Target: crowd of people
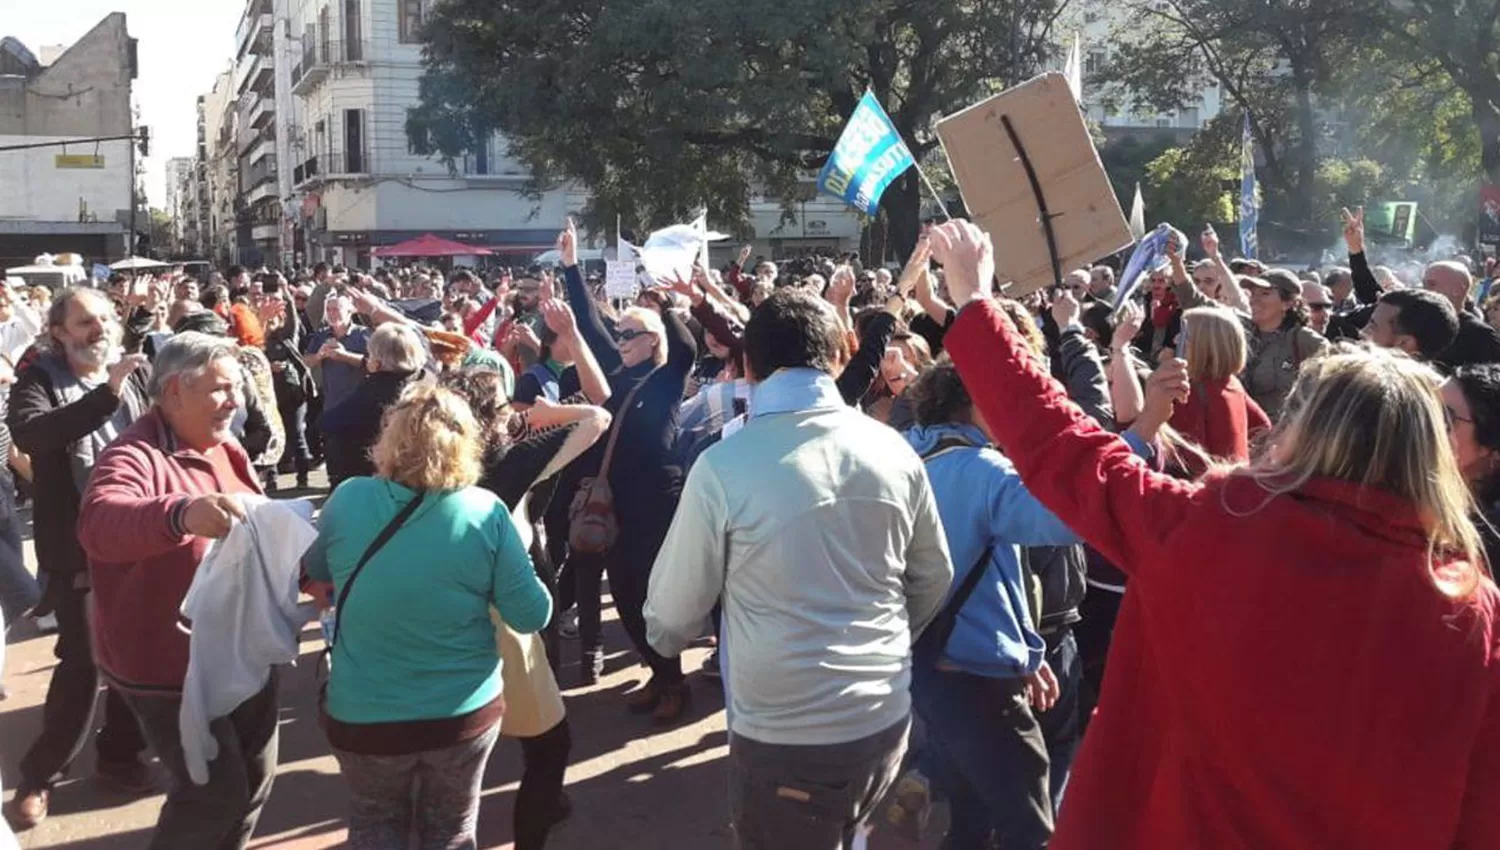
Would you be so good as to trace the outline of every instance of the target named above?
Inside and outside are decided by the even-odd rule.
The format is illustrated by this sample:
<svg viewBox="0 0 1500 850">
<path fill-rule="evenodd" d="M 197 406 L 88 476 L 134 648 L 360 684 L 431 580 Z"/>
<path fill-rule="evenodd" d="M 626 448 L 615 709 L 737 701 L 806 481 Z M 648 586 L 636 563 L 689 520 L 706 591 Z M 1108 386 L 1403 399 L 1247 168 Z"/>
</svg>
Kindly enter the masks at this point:
<svg viewBox="0 0 1500 850">
<path fill-rule="evenodd" d="M 572 222 L 559 235 L 560 268 L 359 271 L 322 264 L 295 274 L 232 267 L 204 283 L 172 274 L 49 293 L 0 286 L 0 437 L 10 462 L 0 474 L 0 614 L 55 626 L 57 659 L 38 737 L 24 753 L 8 820 L 23 831 L 47 818 L 51 792 L 98 724 L 99 777 L 127 790 L 151 789 L 148 744 L 172 779 L 152 848 L 245 848 L 274 783 L 279 676 L 209 726 L 218 752 L 197 782 L 179 728 L 191 646 L 178 617 L 205 551 L 247 518 L 241 496 L 274 492 L 281 474 L 304 496 L 322 464 L 331 488 L 297 571 L 322 615 L 330 662 L 319 718 L 350 791 L 349 847 L 473 847 L 484 766 L 502 735 L 520 740 L 525 766 L 513 818 L 518 849 L 539 850 L 573 805 L 563 789 L 571 739 L 562 687 L 595 684 L 603 672 L 602 581 L 647 675 L 621 707 L 663 725 L 682 721 L 694 696 L 679 656 L 700 640 L 717 645 L 703 671 L 720 681 L 729 725 L 729 810 L 739 848 L 854 848 L 875 820 L 920 833 L 936 800 L 951 806 L 944 848 L 1488 848 L 1500 846 L 1500 646 L 1490 565 L 1500 546 L 1500 298 L 1465 256 L 1431 263 L 1416 277 L 1371 265 L 1359 210 L 1344 215 L 1349 265 L 1301 273 L 1225 256 L 1211 227 L 1192 245 L 1179 230 L 1136 287 L 1109 264 L 1072 271 L 1056 286 L 1024 294 L 996 284 L 990 238 L 964 220 L 930 226 L 901 270 L 864 269 L 847 257 L 752 262 L 749 247 L 722 270 L 696 266 L 620 302 L 581 269 Z M 39 577 L 24 566 L 17 498 L 31 500 Z M 558 682 L 563 656 L 577 660 L 577 682 Z"/>
</svg>

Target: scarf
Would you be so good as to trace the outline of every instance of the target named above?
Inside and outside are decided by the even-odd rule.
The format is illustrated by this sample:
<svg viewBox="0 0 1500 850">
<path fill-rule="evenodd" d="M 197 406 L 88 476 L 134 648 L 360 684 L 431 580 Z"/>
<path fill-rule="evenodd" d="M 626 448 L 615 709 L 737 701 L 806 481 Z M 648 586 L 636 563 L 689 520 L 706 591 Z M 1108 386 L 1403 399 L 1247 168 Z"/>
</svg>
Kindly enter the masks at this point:
<svg viewBox="0 0 1500 850">
<path fill-rule="evenodd" d="M 116 437 L 145 412 L 143 401 L 137 393 L 124 391 L 115 412 L 92 432 L 71 444 L 68 448 L 74 482 L 80 495 L 84 492 L 98 456 Z M 75 403 L 102 384 L 82 380 L 76 375 L 64 356 L 53 352 L 47 352 L 37 357 L 36 365 L 46 373 L 51 383 L 59 408 Z"/>
</svg>

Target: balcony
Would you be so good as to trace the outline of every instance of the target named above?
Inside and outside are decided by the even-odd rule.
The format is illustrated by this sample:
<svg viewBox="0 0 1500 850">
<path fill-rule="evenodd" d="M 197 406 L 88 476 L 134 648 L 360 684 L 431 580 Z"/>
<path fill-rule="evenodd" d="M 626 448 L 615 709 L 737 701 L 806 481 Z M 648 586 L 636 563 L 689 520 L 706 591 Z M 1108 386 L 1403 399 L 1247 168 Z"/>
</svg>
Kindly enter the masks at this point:
<svg viewBox="0 0 1500 850">
<path fill-rule="evenodd" d="M 294 169 L 294 186 L 299 188 L 312 185 L 326 181 L 366 175 L 371 169 L 370 157 L 367 151 L 356 151 L 351 154 L 342 152 L 311 157 Z"/>
<path fill-rule="evenodd" d="M 281 232 L 281 226 L 278 222 L 277 224 L 269 224 L 253 225 L 251 229 L 251 238 L 256 242 L 277 240 Z"/>
<path fill-rule="evenodd" d="M 303 39 L 303 48 L 300 62 L 293 67 L 291 77 L 293 94 L 305 96 L 311 93 L 328 75 L 333 67 L 365 64 L 363 41 L 318 40 L 309 32 Z"/>
<path fill-rule="evenodd" d="M 248 124 L 252 129 L 263 131 L 274 127 L 275 115 L 275 98 L 271 96 L 260 96 L 247 114 Z"/>
<path fill-rule="evenodd" d="M 277 183 L 273 174 L 273 179 L 259 184 L 253 187 L 246 196 L 246 201 L 253 205 L 268 199 L 279 200 L 279 192 Z"/>
<path fill-rule="evenodd" d="M 241 20 L 236 37 L 237 55 L 242 58 L 249 54 L 261 54 L 270 52 L 273 42 L 273 15 L 270 11 L 256 13 L 253 8 Z M 257 3 L 254 6 L 270 5 Z"/>
<path fill-rule="evenodd" d="M 235 91 L 242 95 L 248 91 L 267 93 L 273 91 L 274 77 L 274 60 L 268 55 L 257 55 L 239 65 L 239 74 L 236 84 Z"/>
<path fill-rule="evenodd" d="M 243 153 L 245 163 L 252 166 L 262 161 L 268 156 L 274 157 L 276 152 L 274 133 L 263 131 L 254 135 L 251 143 Z"/>
</svg>

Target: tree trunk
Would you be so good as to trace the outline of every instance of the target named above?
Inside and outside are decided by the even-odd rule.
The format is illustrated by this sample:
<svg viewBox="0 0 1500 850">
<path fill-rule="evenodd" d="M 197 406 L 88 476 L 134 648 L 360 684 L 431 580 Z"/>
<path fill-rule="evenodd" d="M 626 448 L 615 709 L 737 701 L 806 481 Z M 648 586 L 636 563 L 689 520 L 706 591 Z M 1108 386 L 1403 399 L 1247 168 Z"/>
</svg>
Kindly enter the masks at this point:
<svg viewBox="0 0 1500 850">
<path fill-rule="evenodd" d="M 1289 218 L 1294 221 L 1305 222 L 1310 218 L 1312 200 L 1317 172 L 1317 148 L 1318 126 L 1309 84 L 1298 78 L 1296 83 L 1297 93 L 1297 111 L 1296 116 L 1299 134 L 1296 169 L 1296 181 L 1289 198 Z"/>
<path fill-rule="evenodd" d="M 1489 183 L 1500 183 L 1500 104 L 1489 102 L 1471 94 L 1473 119 L 1481 137 L 1481 162 L 1483 171 Z"/>
<path fill-rule="evenodd" d="M 903 263 L 913 250 L 921 229 L 921 180 L 914 166 L 886 190 L 881 206 L 888 223 L 885 255 L 876 259 L 880 262 L 884 262 L 893 249 L 896 260 Z"/>
</svg>

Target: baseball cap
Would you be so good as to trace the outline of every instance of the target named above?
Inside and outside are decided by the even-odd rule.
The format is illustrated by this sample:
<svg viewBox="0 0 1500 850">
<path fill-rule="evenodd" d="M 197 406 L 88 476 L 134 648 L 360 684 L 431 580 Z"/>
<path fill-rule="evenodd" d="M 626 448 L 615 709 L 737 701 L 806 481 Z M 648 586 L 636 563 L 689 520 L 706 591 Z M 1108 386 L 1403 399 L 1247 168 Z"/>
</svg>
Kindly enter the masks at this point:
<svg viewBox="0 0 1500 850">
<path fill-rule="evenodd" d="M 1286 299 L 1300 298 L 1302 294 L 1302 282 L 1294 275 L 1282 269 L 1272 269 L 1258 277 L 1249 275 L 1241 277 L 1240 281 L 1242 285 L 1260 288 L 1274 288 Z"/>
</svg>

